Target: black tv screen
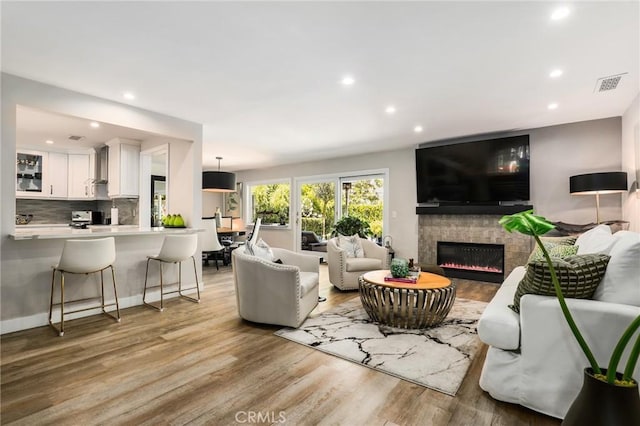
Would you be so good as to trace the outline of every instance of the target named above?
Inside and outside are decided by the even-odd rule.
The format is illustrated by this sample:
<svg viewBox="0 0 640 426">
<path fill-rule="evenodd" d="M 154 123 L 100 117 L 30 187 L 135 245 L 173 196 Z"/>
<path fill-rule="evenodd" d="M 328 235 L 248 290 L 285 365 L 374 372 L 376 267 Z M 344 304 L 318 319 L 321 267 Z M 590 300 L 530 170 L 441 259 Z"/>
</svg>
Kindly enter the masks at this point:
<svg viewBox="0 0 640 426">
<path fill-rule="evenodd" d="M 529 171 L 530 167 L 529 135 L 517 136 L 416 149 L 417 203 L 463 204 L 497 204 L 501 202 L 526 201 L 530 199 Z"/>
</svg>

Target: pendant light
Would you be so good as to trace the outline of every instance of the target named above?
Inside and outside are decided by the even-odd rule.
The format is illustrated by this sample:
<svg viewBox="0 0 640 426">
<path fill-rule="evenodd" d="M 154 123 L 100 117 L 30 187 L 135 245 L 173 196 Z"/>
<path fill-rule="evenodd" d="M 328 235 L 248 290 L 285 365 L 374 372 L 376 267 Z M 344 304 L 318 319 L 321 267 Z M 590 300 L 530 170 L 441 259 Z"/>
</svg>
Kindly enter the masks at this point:
<svg viewBox="0 0 640 426">
<path fill-rule="evenodd" d="M 218 161 L 218 171 L 204 171 L 202 178 L 202 187 L 203 191 L 214 192 L 236 192 L 236 178 L 234 173 L 220 171 L 220 162 L 223 157 L 215 157 Z"/>
</svg>

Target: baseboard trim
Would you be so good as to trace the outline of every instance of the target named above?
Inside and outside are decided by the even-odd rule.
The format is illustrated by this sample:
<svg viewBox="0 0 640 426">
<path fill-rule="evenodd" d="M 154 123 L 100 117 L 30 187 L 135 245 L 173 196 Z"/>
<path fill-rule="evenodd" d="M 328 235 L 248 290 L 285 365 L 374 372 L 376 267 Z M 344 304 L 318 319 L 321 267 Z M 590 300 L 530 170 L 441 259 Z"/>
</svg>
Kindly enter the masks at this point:
<svg viewBox="0 0 640 426">
<path fill-rule="evenodd" d="M 1 335 L 29 329 L 48 325 L 48 312 L 22 317 L 9 319 L 0 321 L 0 333 Z M 123 298 L 119 298 L 119 305 L 120 309 L 143 305 L 142 294 Z M 90 310 L 68 315 L 65 315 L 65 320 L 69 320 L 79 318 L 95 315 L 100 313 L 99 308 L 95 310 Z M 159 289 L 150 294 L 147 299 L 153 302 L 159 301 Z M 165 296 L 165 300 L 178 297 L 178 293 L 174 293 Z M 196 293 L 195 287 L 184 291 L 185 294 Z M 54 322 L 59 317 L 54 310 Z M 107 311 L 112 311 L 115 309 L 111 308 Z"/>
</svg>

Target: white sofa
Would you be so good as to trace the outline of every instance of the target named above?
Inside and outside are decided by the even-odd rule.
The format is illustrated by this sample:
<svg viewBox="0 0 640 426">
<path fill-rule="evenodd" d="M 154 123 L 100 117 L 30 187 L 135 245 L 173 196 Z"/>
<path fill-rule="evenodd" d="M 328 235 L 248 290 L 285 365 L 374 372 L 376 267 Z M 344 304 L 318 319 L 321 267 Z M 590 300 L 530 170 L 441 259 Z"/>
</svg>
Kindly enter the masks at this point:
<svg viewBox="0 0 640 426">
<path fill-rule="evenodd" d="M 241 318 L 254 322 L 287 326 L 297 328 L 302 324 L 309 314 L 318 305 L 319 287 L 319 264 L 317 256 L 302 254 L 279 248 L 272 248 L 273 258 L 282 260 L 283 264 L 279 264 L 263 258 L 245 253 L 245 249 L 237 249 L 232 252 L 232 260 L 238 312 Z"/>
<path fill-rule="evenodd" d="M 518 404 L 557 418 L 563 418 L 582 386 L 584 368 L 588 366 L 588 362 L 568 327 L 555 297 L 526 294 L 521 298 L 519 315 L 508 307 L 525 272 L 525 267 L 515 268 L 504 282 L 480 318 L 478 326 L 478 335 L 489 347 L 480 379 L 480 386 L 495 399 Z M 605 275 L 592 300 L 578 299 L 567 299 L 567 304 L 578 326 L 600 366 L 606 368 L 612 351 L 624 330 L 640 313 L 640 234 L 623 231 L 612 235 L 602 228 L 597 226 L 596 231 L 583 234 L 575 244 L 579 246 L 578 254 L 601 252 L 611 256 Z M 631 345 L 629 345 L 617 370 L 624 368 Z M 635 368 L 634 377 L 640 379 L 640 365 Z"/>
<path fill-rule="evenodd" d="M 329 273 L 329 279 L 332 285 L 341 290 L 353 290 L 358 289 L 358 277 L 363 274 L 370 271 L 389 268 L 388 261 L 388 252 L 386 248 L 379 246 L 375 243 L 369 240 L 361 238 L 360 241 L 364 253 L 364 257 L 347 257 L 346 251 L 338 246 L 338 238 L 332 238 L 327 243 L 327 257 Z"/>
</svg>

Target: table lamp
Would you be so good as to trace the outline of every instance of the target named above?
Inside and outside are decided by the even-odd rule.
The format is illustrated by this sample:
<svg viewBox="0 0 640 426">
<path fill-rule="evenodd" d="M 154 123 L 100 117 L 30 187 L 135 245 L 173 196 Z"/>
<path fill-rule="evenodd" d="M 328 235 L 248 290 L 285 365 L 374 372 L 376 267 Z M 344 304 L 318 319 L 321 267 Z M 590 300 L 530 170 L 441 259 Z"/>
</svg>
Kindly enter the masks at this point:
<svg viewBox="0 0 640 426">
<path fill-rule="evenodd" d="M 602 172 L 598 173 L 593 173 L 570 176 L 570 193 L 573 195 L 596 195 L 596 213 L 597 223 L 600 223 L 599 208 L 599 195 L 604 194 L 621 193 L 627 191 L 627 172 Z"/>
</svg>

